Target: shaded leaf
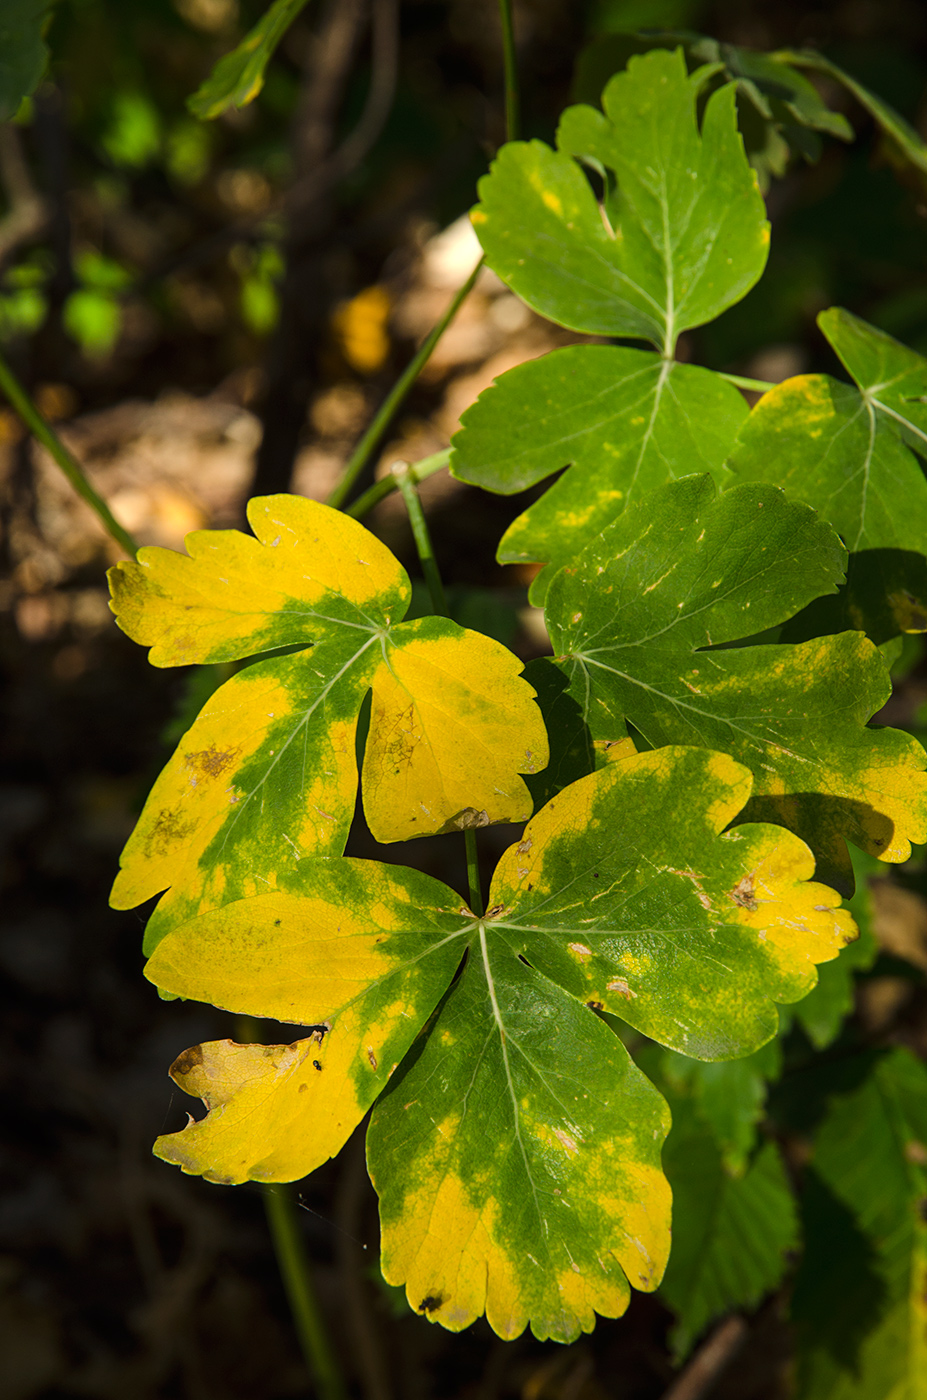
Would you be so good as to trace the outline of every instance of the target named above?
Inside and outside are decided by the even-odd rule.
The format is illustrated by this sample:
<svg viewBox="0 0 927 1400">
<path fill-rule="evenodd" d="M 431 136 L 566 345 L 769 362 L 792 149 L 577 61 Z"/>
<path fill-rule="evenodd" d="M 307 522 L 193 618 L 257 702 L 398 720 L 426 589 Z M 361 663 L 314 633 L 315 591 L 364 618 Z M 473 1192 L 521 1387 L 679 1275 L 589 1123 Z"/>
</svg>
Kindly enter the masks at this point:
<svg viewBox="0 0 927 1400">
<path fill-rule="evenodd" d="M 668 1083 L 678 1092 L 690 1096 L 695 1111 L 719 1150 L 725 1172 L 731 1176 L 742 1176 L 757 1142 L 757 1129 L 765 1108 L 768 1082 L 778 1078 L 782 1068 L 782 1046 L 778 1036 L 749 1056 L 727 1061 L 705 1062 L 689 1059 L 666 1049 L 661 1052 L 656 1083 L 662 1087 Z M 839 959 L 818 966 L 818 984 L 829 969 L 842 963 L 855 949 L 857 943 L 850 943 Z M 784 1021 L 817 992 L 817 987 L 779 1018 Z"/>
<path fill-rule="evenodd" d="M 642 492 L 694 471 L 710 471 L 721 485 L 730 477 L 723 465 L 749 412 L 742 395 L 732 386 L 706 369 L 666 360 L 656 354 L 623 347 L 572 346 L 509 370 L 463 414 L 461 431 L 455 436 L 451 470 L 458 478 L 506 495 L 524 489 L 570 463 L 572 468 L 506 530 L 496 555 L 502 563 L 546 561 L 558 568 Z M 550 577 L 549 570 L 531 588 L 532 601 L 540 602 Z"/>
<path fill-rule="evenodd" d="M 781 1282 L 787 1267 L 789 1252 L 797 1246 L 799 1237 L 796 1207 L 778 1146 L 770 1142 L 762 1146 L 742 1176 L 734 1176 L 726 1172 L 718 1146 L 696 1115 L 691 1100 L 672 1097 L 673 1125 L 664 1153 L 664 1164 L 673 1192 L 673 1248 L 660 1293 L 677 1317 L 669 1339 L 677 1361 L 683 1358 L 709 1323 L 733 1309 L 752 1309 Z"/>
<path fill-rule="evenodd" d="M 264 891 L 307 856 L 341 853 L 353 818 L 357 785 L 355 738 L 358 713 L 367 691 L 372 691 L 371 721 L 363 761 L 364 812 L 375 838 L 387 842 L 456 827 L 460 814 L 473 809 L 491 822 L 526 819 L 532 807 L 521 773 L 543 768 L 548 756 L 543 723 L 516 657 L 502 645 L 440 617 L 400 623 L 410 598 L 409 578 L 390 552 L 354 520 L 307 499 L 281 496 L 255 499 L 247 507 L 257 539 L 232 531 L 201 531 L 188 536 L 189 556 L 151 547 L 140 550 L 137 563 L 118 564 L 110 573 L 117 622 L 133 639 L 149 646 L 154 665 L 227 662 L 281 647 L 302 647 L 246 667 L 215 692 L 157 780 L 123 855 L 111 903 L 129 908 L 171 887 L 149 924 L 149 949 L 167 928 L 217 904 Z"/>
<path fill-rule="evenodd" d="M 172 1077 L 181 1088 L 206 1100 L 207 1118 L 156 1140 L 155 1154 L 209 1180 L 237 1183 L 250 1179 L 277 1181 L 298 1179 L 337 1153 L 386 1083 L 453 977 L 473 921 L 448 888 L 418 871 L 344 858 L 306 862 L 284 890 L 234 902 L 187 922 L 162 939 L 144 972 L 163 992 L 216 1004 L 234 1012 L 319 1028 L 312 1035 L 291 1045 L 239 1045 L 223 1040 L 187 1049 L 172 1066 Z"/>
<path fill-rule="evenodd" d="M 737 487 L 719 496 L 708 477 L 673 483 L 619 517 L 553 578 L 547 598 L 547 619 L 553 646 L 594 740 L 624 737 L 628 720 L 650 745 L 693 743 L 728 752 L 751 769 L 755 783 L 748 818 L 777 821 L 797 832 L 814 850 L 829 882 L 852 888 L 846 839 L 886 861 L 906 860 L 911 842 L 927 840 L 927 761 L 919 743 L 901 732 L 865 728 L 890 693 L 889 677 L 876 648 L 858 632 L 823 638 L 797 646 L 719 646 L 776 625 L 812 597 L 833 589 L 842 571 L 843 551 L 828 525 L 772 487 Z"/>
<path fill-rule="evenodd" d="M 786 381 L 761 398 L 745 424 L 729 465 L 739 478 L 767 480 L 773 461 L 777 480 L 791 495 L 810 504 L 834 525 L 851 551 L 891 548 L 924 554 L 927 537 L 927 481 L 912 446 L 923 450 L 927 441 L 927 360 L 839 307 L 820 313 L 817 322 L 855 382 L 855 389 L 824 375 L 803 375 Z"/>
<path fill-rule="evenodd" d="M 806 846 L 778 827 L 743 826 L 721 835 L 749 794 L 750 774 L 725 756 L 696 749 L 666 749 L 613 761 L 565 790 L 527 825 L 523 839 L 505 854 L 492 881 L 490 912 L 477 919 L 451 890 L 415 872 L 347 859 L 302 861 L 283 889 L 225 905 L 168 933 L 147 966 L 147 975 L 167 994 L 205 998 L 230 1009 L 306 1024 L 311 1033 L 293 1046 L 237 1047 L 226 1041 L 193 1048 L 174 1065 L 175 1082 L 206 1098 L 210 1111 L 202 1122 L 159 1140 L 159 1155 L 218 1180 L 283 1179 L 301 1175 L 336 1149 L 388 1079 L 389 1091 L 373 1109 L 368 1158 L 381 1199 L 385 1275 L 390 1283 L 405 1283 L 411 1306 L 456 1331 L 484 1311 L 500 1336 L 516 1336 L 529 1322 L 537 1335 L 567 1341 L 593 1326 L 595 1312 L 614 1317 L 626 1308 L 630 1287 L 655 1288 L 669 1248 L 669 1195 L 659 1162 L 668 1121 L 665 1105 L 595 1010 L 614 1007 L 627 1022 L 697 1055 L 744 1054 L 776 1032 L 775 1000 L 793 1000 L 814 984 L 814 963 L 834 957 L 854 931 L 834 892 L 809 881 L 814 865 Z"/>
<path fill-rule="evenodd" d="M 203 120 L 216 118 L 229 108 L 246 106 L 257 96 L 263 85 L 266 66 L 285 33 L 305 5 L 307 0 L 274 0 L 267 11 L 236 48 L 219 60 L 210 76 L 188 100 L 187 105 L 193 114 Z"/>
<path fill-rule="evenodd" d="M 644 338 L 669 356 L 681 331 L 708 321 L 741 298 L 758 279 L 766 262 L 769 236 L 763 202 L 736 128 L 733 87 L 722 88 L 708 100 L 700 134 L 695 115 L 700 82 L 688 78 L 683 54 L 657 50 L 631 60 L 626 71 L 612 79 L 603 95 L 604 115 L 588 107 L 571 107 L 562 115 L 556 152 L 538 141 L 503 146 L 489 175 L 478 184 L 481 202 L 471 216 L 491 268 L 537 312 L 577 331 Z M 572 156 L 617 180 L 618 194 L 610 185 L 603 214 L 584 173 Z"/>
<path fill-rule="evenodd" d="M 906 1050 L 895 1049 L 873 1061 L 864 1079 L 849 1092 L 834 1096 L 815 1139 L 807 1202 L 806 1250 L 796 1282 L 792 1311 L 798 1338 L 798 1394 L 802 1400 L 868 1400 L 875 1395 L 893 1400 L 922 1400 L 927 1390 L 927 1229 L 922 1210 L 927 1187 L 927 1069 Z M 832 1306 L 835 1293 L 842 1300 L 839 1307 Z"/>
<path fill-rule="evenodd" d="M 0 13 L 0 122 L 9 120 L 16 115 L 23 98 L 31 94 L 38 84 L 47 62 L 48 50 L 43 38 L 46 28 L 52 0 L 4 0 Z"/>
</svg>

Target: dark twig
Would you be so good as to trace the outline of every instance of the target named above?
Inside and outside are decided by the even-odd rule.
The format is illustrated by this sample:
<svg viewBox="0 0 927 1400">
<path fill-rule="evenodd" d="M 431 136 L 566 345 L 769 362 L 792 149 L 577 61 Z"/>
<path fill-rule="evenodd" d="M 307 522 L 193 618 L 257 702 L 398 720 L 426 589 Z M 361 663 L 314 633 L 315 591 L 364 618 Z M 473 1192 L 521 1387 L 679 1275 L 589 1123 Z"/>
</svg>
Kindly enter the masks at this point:
<svg viewBox="0 0 927 1400">
<path fill-rule="evenodd" d="M 709 1394 L 715 1383 L 744 1344 L 749 1330 L 747 1322 L 740 1315 L 732 1315 L 723 1321 L 698 1349 L 664 1394 L 661 1400 L 700 1400 Z"/>
<path fill-rule="evenodd" d="M 0 266 L 17 247 L 39 233 L 49 217 L 48 205 L 35 188 L 23 151 L 20 131 L 10 122 L 0 125 L 0 178 L 9 203 L 9 210 L 0 222 Z"/>
</svg>

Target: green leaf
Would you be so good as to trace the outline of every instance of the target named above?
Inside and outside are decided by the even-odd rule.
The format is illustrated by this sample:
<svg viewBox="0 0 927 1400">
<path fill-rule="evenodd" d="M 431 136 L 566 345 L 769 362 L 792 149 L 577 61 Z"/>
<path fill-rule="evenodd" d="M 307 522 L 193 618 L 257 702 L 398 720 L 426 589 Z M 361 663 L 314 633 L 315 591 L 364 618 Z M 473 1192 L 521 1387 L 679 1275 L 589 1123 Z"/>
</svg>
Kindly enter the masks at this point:
<svg viewBox="0 0 927 1400">
<path fill-rule="evenodd" d="M 4 0 L 0 13 L 0 122 L 9 120 L 15 116 L 23 99 L 34 91 L 45 69 L 48 53 L 44 38 L 52 0 Z"/>
<path fill-rule="evenodd" d="M 304 1024 L 310 1034 L 290 1046 L 255 1047 L 216 1042 L 184 1053 L 172 1070 L 176 1083 L 207 1100 L 207 1118 L 158 1140 L 159 1156 L 221 1181 L 293 1179 L 335 1152 L 378 1092 L 369 1135 L 369 1163 L 381 1200 L 385 1276 L 392 1285 L 405 1284 L 411 1306 L 456 1331 L 484 1311 L 500 1336 L 513 1337 L 530 1323 L 536 1335 L 566 1341 L 627 1307 L 629 1285 L 649 1290 L 659 1283 L 669 1246 L 669 1194 L 659 1166 L 667 1107 L 596 1011 L 612 1007 L 631 1024 L 697 1055 L 744 1054 L 776 1032 L 775 999 L 792 1000 L 813 985 L 815 963 L 835 956 L 854 931 L 834 892 L 811 882 L 811 852 L 781 828 L 751 825 L 721 834 L 749 796 L 750 774 L 725 756 L 692 748 L 629 756 L 572 785 L 527 824 L 523 839 L 503 856 L 492 883 L 489 912 L 478 919 L 451 890 L 416 872 L 347 859 L 306 859 L 281 877 L 278 890 L 225 904 L 167 933 L 147 966 L 146 975 L 167 994 L 207 999 L 227 1009 Z"/>
<path fill-rule="evenodd" d="M 751 1055 L 736 1060 L 705 1062 L 689 1059 L 669 1051 L 662 1051 L 657 1082 L 661 1088 L 668 1082 L 676 1091 L 688 1093 L 703 1125 L 708 1129 L 720 1153 L 725 1172 L 734 1177 L 743 1175 L 757 1141 L 757 1128 L 764 1111 L 769 1080 L 778 1079 L 782 1066 L 781 1040 L 776 1038 Z M 839 959 L 818 967 L 818 986 L 823 975 L 852 955 L 857 945 L 852 942 Z M 792 1017 L 818 991 L 816 987 L 791 1010 Z"/>
<path fill-rule="evenodd" d="M 711 479 L 700 477 L 673 483 L 619 517 L 553 578 L 547 597 L 547 619 L 554 650 L 594 741 L 622 738 L 628 720 L 650 745 L 693 743 L 728 752 L 755 775 L 750 818 L 780 821 L 805 839 L 822 862 L 826 878 L 852 888 L 846 839 L 886 861 L 906 860 L 911 842 L 927 840 L 927 761 L 919 743 L 901 732 L 865 728 L 890 693 L 889 677 L 876 648 L 858 632 L 823 638 L 797 646 L 721 646 L 776 625 L 814 596 L 834 589 L 845 555 L 826 523 L 773 487 L 739 486 L 719 496 Z"/>
<path fill-rule="evenodd" d="M 216 118 L 229 108 L 246 106 L 259 94 L 264 82 L 264 73 L 270 59 L 285 33 L 306 4 L 306 0 L 274 0 L 263 16 L 234 50 L 219 61 L 210 76 L 187 102 L 190 111 L 202 120 Z"/>
<path fill-rule="evenodd" d="M 664 1164 L 673 1192 L 673 1248 L 660 1293 L 677 1317 L 669 1339 L 677 1361 L 681 1360 L 711 1321 L 734 1309 L 752 1309 L 783 1280 L 790 1252 L 798 1245 L 797 1211 L 779 1149 L 771 1141 L 762 1146 L 742 1176 L 732 1176 L 725 1168 L 719 1149 L 696 1115 L 692 1102 L 672 1097 L 673 1125 L 664 1153 Z"/>
<path fill-rule="evenodd" d="M 792 1313 L 798 1336 L 798 1394 L 801 1400 L 923 1400 L 927 1390 L 927 1232 L 922 1207 L 927 1189 L 927 1069 L 906 1050 L 895 1049 L 875 1060 L 856 1087 L 834 1096 L 815 1140 L 811 1172 L 805 1189 L 806 1249 L 795 1287 Z"/>
<path fill-rule="evenodd" d="M 500 563 L 545 561 L 558 568 L 642 492 L 697 470 L 709 471 L 722 486 L 729 476 L 723 465 L 749 412 L 738 390 L 708 370 L 671 361 L 649 352 L 620 347 L 576 346 L 563 349 L 510 370 L 463 415 L 462 426 L 453 443 L 452 472 L 457 478 L 503 494 L 518 492 L 571 463 L 570 470 L 508 528 L 497 551 Z M 533 585 L 531 598 L 539 603 L 551 573 L 547 571 L 542 585 Z"/>
<path fill-rule="evenodd" d="M 170 926 L 218 903 L 272 889 L 278 876 L 309 855 L 341 854 L 354 813 L 356 790 L 355 732 L 361 703 L 372 689 L 371 721 L 363 761 L 364 812 L 376 840 L 391 841 L 459 828 L 475 814 L 482 823 L 526 819 L 533 805 L 521 774 L 543 767 L 547 760 L 546 734 L 530 687 L 520 678 L 521 662 L 502 645 L 440 617 L 401 623 L 411 595 L 407 575 L 389 551 L 357 522 L 314 501 L 281 496 L 252 499 L 247 511 L 257 539 L 234 531 L 199 531 L 187 536 L 189 556 L 150 546 L 109 572 L 118 625 L 135 640 L 152 648 L 150 658 L 158 666 L 228 662 L 284 648 L 291 649 L 246 667 L 215 692 L 161 774 L 123 853 L 111 900 L 116 908 L 129 908 L 171 887 L 148 926 L 149 948 Z"/>
<path fill-rule="evenodd" d="M 778 60 L 823 73 L 835 80 L 850 92 L 875 121 L 880 129 L 895 165 L 912 167 L 922 176 L 927 176 L 927 147 L 917 131 L 888 104 L 827 58 L 813 51 L 794 51 L 784 50 L 775 56 Z"/>
<path fill-rule="evenodd" d="M 644 338 L 670 357 L 680 332 L 710 320 L 741 298 L 758 279 L 766 262 L 769 237 L 763 202 L 737 131 L 732 85 L 709 98 L 700 134 L 695 115 L 700 82 L 688 79 L 683 54 L 656 50 L 630 61 L 626 72 L 614 77 L 603 94 L 604 116 L 590 107 L 569 107 L 562 117 L 556 153 L 539 141 L 505 145 L 479 188 L 481 202 L 471 216 L 491 268 L 537 312 L 577 331 Z M 603 211 L 584 174 L 572 156 L 603 173 L 610 183 Z"/>
<path fill-rule="evenodd" d="M 857 850 L 852 853 L 856 887 L 855 893 L 847 904 L 859 931 L 859 937 L 838 960 L 820 967 L 817 986 L 792 1010 L 792 1018 L 802 1026 L 816 1050 L 823 1050 L 835 1040 L 846 1016 L 852 1011 L 854 1004 L 855 974 L 870 968 L 878 952 L 878 945 L 873 932 L 874 909 L 869 877 L 881 874 L 884 870 L 877 861 Z"/>
<path fill-rule="evenodd" d="M 822 375 L 804 375 L 786 381 L 761 398 L 747 421 L 729 465 L 736 475 L 751 480 L 766 479 L 775 461 L 777 480 L 795 497 L 815 507 L 834 525 L 851 551 L 888 547 L 924 552 L 927 535 L 927 482 L 912 446 L 923 448 L 927 441 L 927 360 L 839 307 L 820 313 L 817 322 L 858 387 L 854 388 Z"/>
</svg>

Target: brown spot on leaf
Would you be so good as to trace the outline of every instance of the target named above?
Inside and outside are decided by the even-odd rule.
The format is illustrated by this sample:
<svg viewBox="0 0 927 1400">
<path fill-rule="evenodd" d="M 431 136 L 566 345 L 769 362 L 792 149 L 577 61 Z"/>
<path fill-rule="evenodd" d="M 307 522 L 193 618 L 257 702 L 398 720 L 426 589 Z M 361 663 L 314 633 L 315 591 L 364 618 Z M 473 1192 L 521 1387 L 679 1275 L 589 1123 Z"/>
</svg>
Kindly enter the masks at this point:
<svg viewBox="0 0 927 1400">
<path fill-rule="evenodd" d="M 169 1072 L 172 1078 L 187 1075 L 202 1064 L 204 1059 L 202 1046 L 198 1044 L 182 1052 L 175 1060 L 171 1066 Z"/>
<path fill-rule="evenodd" d="M 240 748 L 224 750 L 217 749 L 216 745 L 212 745 L 207 749 L 185 755 L 185 763 L 187 767 L 197 773 L 214 778 L 219 776 L 232 765 L 240 753 Z"/>
<path fill-rule="evenodd" d="M 299 1085 L 298 1091 L 300 1094 L 308 1090 L 308 1084 L 304 1082 Z"/>
<path fill-rule="evenodd" d="M 612 991 L 617 993 L 627 1000 L 634 998 L 638 995 L 631 990 L 626 979 L 622 978 L 615 978 L 607 984 L 607 990 Z"/>
<path fill-rule="evenodd" d="M 745 908 L 750 912 L 754 912 L 759 908 L 755 895 L 754 879 L 752 874 L 746 874 L 730 893 L 731 899 L 739 906 Z"/>
<path fill-rule="evenodd" d="M 532 848 L 532 841 L 531 838 L 524 840 L 518 845 L 517 849 L 518 853 L 525 854 L 529 852 Z"/>
<path fill-rule="evenodd" d="M 378 1066 L 378 1062 L 372 1047 L 368 1046 L 367 1049 L 367 1057 L 370 1064 L 373 1069 L 376 1070 Z"/>
<path fill-rule="evenodd" d="M 585 1004 L 587 1008 L 595 1012 L 600 1012 L 604 1011 L 604 1005 L 601 1001 L 595 1000 L 588 1000 Z"/>
</svg>

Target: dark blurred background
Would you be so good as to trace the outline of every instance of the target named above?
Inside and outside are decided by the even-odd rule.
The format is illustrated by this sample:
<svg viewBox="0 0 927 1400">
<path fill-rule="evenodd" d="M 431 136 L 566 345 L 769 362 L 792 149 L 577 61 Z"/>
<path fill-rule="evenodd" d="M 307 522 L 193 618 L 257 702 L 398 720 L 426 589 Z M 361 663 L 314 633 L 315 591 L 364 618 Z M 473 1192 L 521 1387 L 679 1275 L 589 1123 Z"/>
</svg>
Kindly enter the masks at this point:
<svg viewBox="0 0 927 1400">
<path fill-rule="evenodd" d="M 187 529 L 237 523 L 249 493 L 293 488 L 323 499 L 377 404 L 476 260 L 464 213 L 504 131 L 500 35 L 495 0 L 312 0 L 285 38 L 255 104 L 204 125 L 186 113 L 185 99 L 263 11 L 256 0 L 60 0 L 51 22 L 49 76 L 15 121 L 0 130 L 0 346 L 126 524 L 141 540 L 179 547 Z M 260 1190 L 210 1187 L 150 1158 L 151 1139 L 185 1120 L 165 1068 L 186 1045 L 235 1033 L 231 1017 L 196 1005 L 161 1003 L 141 974 L 142 914 L 109 911 L 106 898 L 120 850 L 151 782 L 202 695 L 186 674 L 157 672 L 111 622 L 102 579 L 114 549 L 7 408 L 0 406 L 0 659 L 4 672 L 0 797 L 3 898 L 2 1194 L 0 1198 L 0 1394 L 4 1400 L 268 1400 L 311 1393 L 268 1242 Z M 628 1314 L 572 1347 L 497 1341 L 483 1322 L 455 1338 L 417 1316 L 377 1276 L 376 1210 L 357 1134 L 343 1156 L 297 1188 L 321 1303 L 352 1388 L 367 1400 L 519 1396 L 526 1400 L 657 1400 L 673 1377 L 664 1341 L 671 1317 L 658 1300 L 636 1296 Z M 773 252 L 762 284 L 708 329 L 686 336 L 684 358 L 766 380 L 835 367 L 814 322 L 820 309 L 839 303 L 927 354 L 927 188 L 899 179 L 883 156 L 870 121 L 839 88 L 823 89 L 858 131 L 853 146 L 828 141 L 817 164 L 797 164 L 769 189 Z M 927 7 L 915 0 L 842 0 L 827 4 L 622 0 L 523 0 L 515 6 L 525 134 L 551 140 L 582 46 L 598 34 L 649 26 L 686 27 L 753 48 L 814 45 L 879 94 L 927 136 Z M 378 464 L 443 448 L 463 408 L 503 369 L 573 338 L 528 312 L 487 272 L 400 414 Z M 521 503 L 484 497 L 438 476 L 426 492 L 442 568 L 462 615 L 531 656 L 543 645 L 521 573 L 494 564 L 495 542 Z M 759 1400 L 788 1394 L 789 1336 L 774 1298 L 751 1321 L 747 1347 L 711 1393 L 727 1400 Z M 418 862 L 454 883 L 457 855 L 444 839 L 389 856 Z M 401 511 L 386 505 L 370 522 L 415 572 Z M 916 678 L 902 708 L 923 702 Z M 880 1026 L 904 1008 L 888 999 Z"/>
</svg>

